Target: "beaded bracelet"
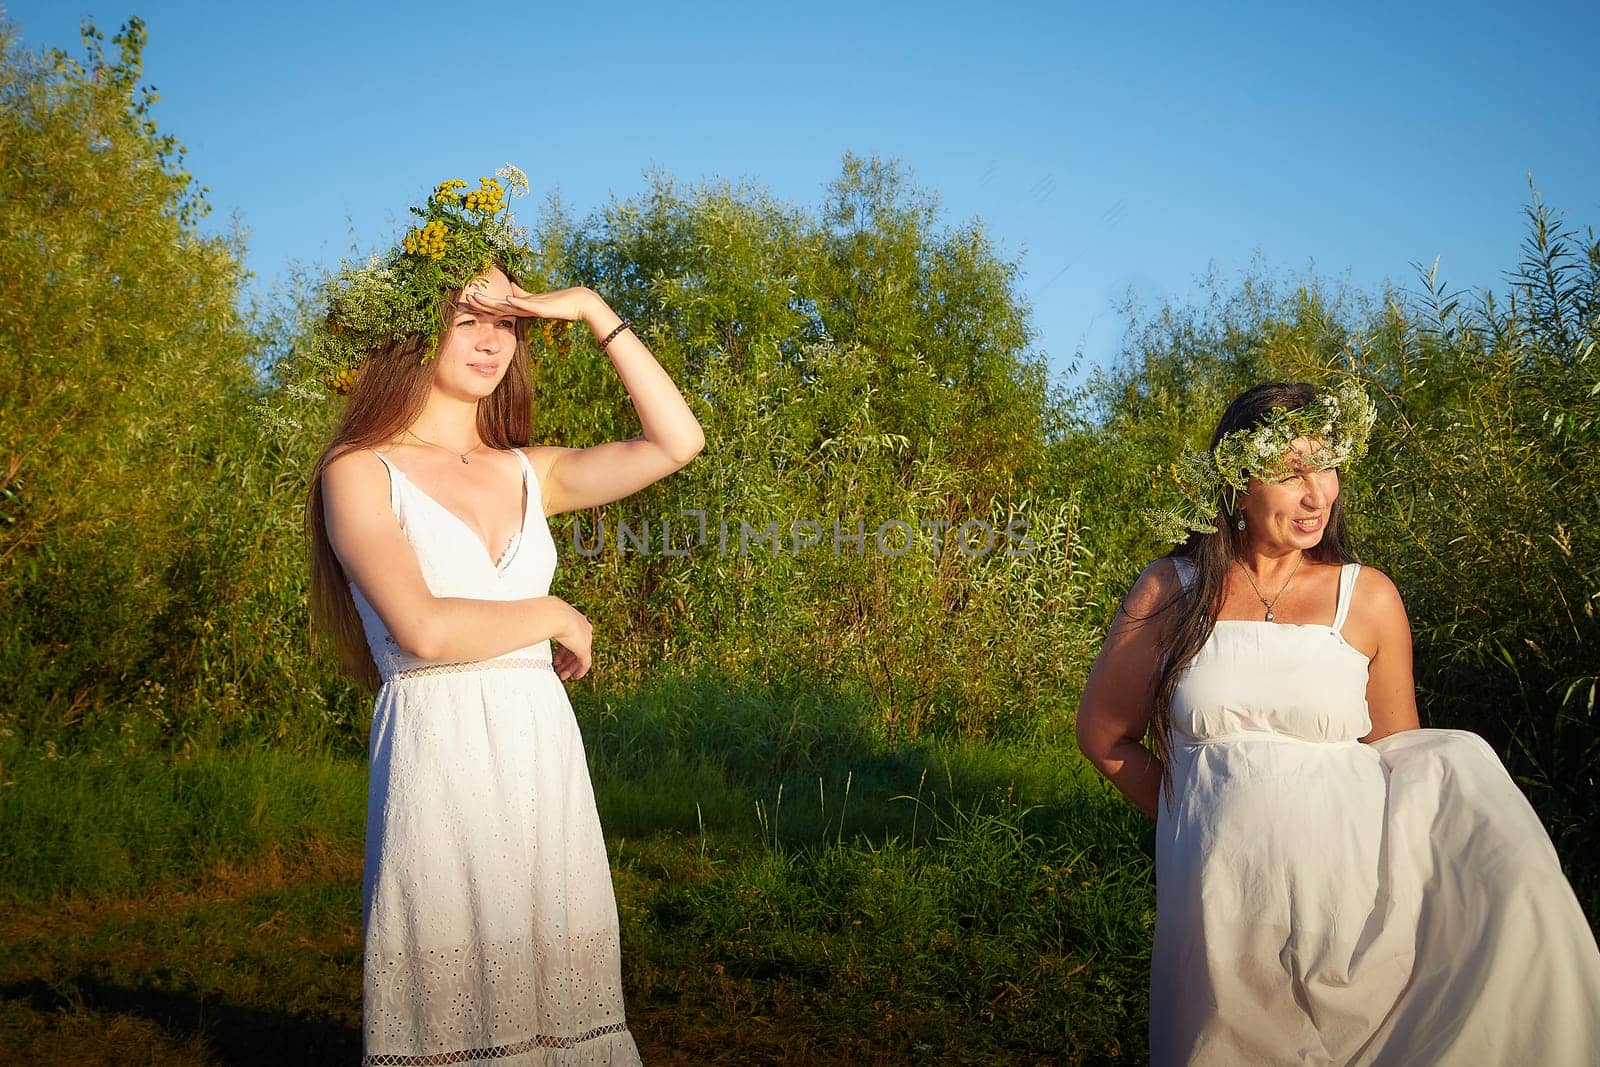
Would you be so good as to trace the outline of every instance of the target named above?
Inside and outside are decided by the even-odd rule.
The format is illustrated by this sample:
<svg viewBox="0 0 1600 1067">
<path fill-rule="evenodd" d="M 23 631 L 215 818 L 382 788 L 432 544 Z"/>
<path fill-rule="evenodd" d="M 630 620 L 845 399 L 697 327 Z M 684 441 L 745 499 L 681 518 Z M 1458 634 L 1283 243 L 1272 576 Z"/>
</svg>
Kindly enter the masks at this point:
<svg viewBox="0 0 1600 1067">
<path fill-rule="evenodd" d="M 600 351 L 604 352 L 608 344 L 621 332 L 631 326 L 631 320 L 623 319 L 600 343 L 598 347 Z"/>
</svg>

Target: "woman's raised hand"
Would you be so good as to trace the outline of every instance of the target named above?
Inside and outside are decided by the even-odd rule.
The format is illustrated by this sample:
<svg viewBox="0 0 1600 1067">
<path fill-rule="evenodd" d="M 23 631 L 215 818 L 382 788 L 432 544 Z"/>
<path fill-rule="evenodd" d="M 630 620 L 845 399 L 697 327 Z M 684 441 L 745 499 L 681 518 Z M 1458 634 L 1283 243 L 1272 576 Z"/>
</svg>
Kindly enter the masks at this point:
<svg viewBox="0 0 1600 1067">
<path fill-rule="evenodd" d="M 480 281 L 473 281 L 462 293 L 462 302 L 470 306 L 490 313 L 571 321 L 583 320 L 586 311 L 598 297 L 593 290 L 582 286 L 572 287 L 541 293 L 532 293 L 511 282 L 509 295 L 491 296 Z"/>
</svg>

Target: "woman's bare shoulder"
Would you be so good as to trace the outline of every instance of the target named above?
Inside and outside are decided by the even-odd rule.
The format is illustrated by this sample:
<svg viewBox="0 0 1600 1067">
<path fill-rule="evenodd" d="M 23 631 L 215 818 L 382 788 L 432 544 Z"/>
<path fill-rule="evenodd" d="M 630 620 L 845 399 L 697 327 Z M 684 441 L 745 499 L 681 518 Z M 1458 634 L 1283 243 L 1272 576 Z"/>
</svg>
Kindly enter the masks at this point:
<svg viewBox="0 0 1600 1067">
<path fill-rule="evenodd" d="M 390 477 L 385 465 L 373 449 L 347 449 L 333 456 L 323 468 L 322 479 L 325 494 L 343 496 L 350 494 L 364 495 L 379 489 L 387 496 Z"/>
<path fill-rule="evenodd" d="M 1356 578 L 1351 597 L 1351 607 L 1381 614 L 1398 612 L 1403 619 L 1405 613 L 1404 602 L 1399 590 L 1393 580 L 1384 572 L 1375 567 L 1363 564 Z"/>
<path fill-rule="evenodd" d="M 554 445 L 528 445 L 520 449 L 529 461 L 539 485 L 540 495 L 547 518 L 551 513 L 552 503 L 552 473 L 554 464 L 561 455 L 580 450 Z"/>
<path fill-rule="evenodd" d="M 527 457 L 542 485 L 547 484 L 550 474 L 551 468 L 557 457 L 568 449 L 559 446 L 549 445 L 530 445 L 521 447 L 520 451 Z"/>
<path fill-rule="evenodd" d="M 1411 637 L 1407 612 L 1399 590 L 1387 574 L 1377 569 L 1363 565 L 1357 576 L 1351 595 L 1350 606 L 1342 633 L 1348 643 L 1371 658 L 1383 653 L 1409 649 Z"/>
<path fill-rule="evenodd" d="M 1130 597 L 1136 595 L 1153 596 L 1166 600 L 1186 589 L 1181 568 L 1192 565 L 1188 560 L 1180 557 L 1164 556 L 1153 560 L 1144 567 L 1130 591 Z"/>
<path fill-rule="evenodd" d="M 1162 614 L 1182 602 L 1185 586 L 1179 570 L 1187 561 L 1180 562 L 1178 558 L 1165 556 L 1152 561 L 1144 567 L 1125 598 L 1121 609 L 1123 613 L 1133 618 L 1147 618 Z"/>
</svg>

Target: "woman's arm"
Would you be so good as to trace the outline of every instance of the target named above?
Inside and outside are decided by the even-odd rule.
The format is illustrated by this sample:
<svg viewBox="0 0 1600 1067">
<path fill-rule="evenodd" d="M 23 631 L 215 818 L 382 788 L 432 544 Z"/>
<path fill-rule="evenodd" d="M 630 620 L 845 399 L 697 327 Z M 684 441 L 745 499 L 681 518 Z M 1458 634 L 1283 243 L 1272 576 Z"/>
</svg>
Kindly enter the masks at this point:
<svg viewBox="0 0 1600 1067">
<path fill-rule="evenodd" d="M 1152 719 L 1162 640 L 1169 630 L 1182 596 L 1180 582 L 1172 562 L 1162 559 L 1146 568 L 1117 612 L 1084 689 L 1078 709 L 1076 729 L 1079 748 L 1106 778 L 1148 816 L 1157 816 L 1162 767 L 1156 755 L 1142 743 Z"/>
<path fill-rule="evenodd" d="M 591 665 L 592 630 L 587 619 L 564 600 L 551 596 L 511 601 L 497 601 L 433 596 L 427 586 L 414 550 L 391 509 L 389 473 L 375 454 L 355 450 L 330 461 L 322 476 L 323 507 L 329 540 L 348 579 L 360 588 L 400 647 L 409 654 L 431 661 L 462 662 L 484 659 L 553 637 L 567 655 L 558 655 L 556 668 L 563 679 L 582 677 Z"/>
<path fill-rule="evenodd" d="M 1404 604 L 1398 590 L 1388 576 L 1373 568 L 1362 567 L 1352 595 L 1352 615 L 1356 616 L 1357 625 L 1347 639 L 1363 652 L 1371 651 L 1366 699 L 1373 730 L 1360 740 L 1370 742 L 1397 732 L 1420 728 L 1414 682 L 1412 637 Z"/>
<path fill-rule="evenodd" d="M 541 479 L 545 515 L 552 516 L 622 499 L 685 466 L 704 448 L 704 433 L 678 388 L 631 328 L 615 333 L 605 350 L 628 392 L 640 420 L 643 436 L 581 448 L 546 446 L 529 450 Z M 546 318 L 583 319 L 598 341 L 610 336 L 622 320 L 599 295 L 584 286 L 532 295 L 518 288 L 504 304 L 483 303 L 484 308 Z M 479 303 L 469 290 L 467 300 Z"/>
</svg>

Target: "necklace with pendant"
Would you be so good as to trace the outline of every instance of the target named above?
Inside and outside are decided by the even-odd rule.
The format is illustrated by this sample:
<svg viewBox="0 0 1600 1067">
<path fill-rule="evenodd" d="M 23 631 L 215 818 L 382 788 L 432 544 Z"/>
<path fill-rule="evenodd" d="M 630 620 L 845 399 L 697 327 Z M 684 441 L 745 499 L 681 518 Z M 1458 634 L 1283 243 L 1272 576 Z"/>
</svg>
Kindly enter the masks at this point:
<svg viewBox="0 0 1600 1067">
<path fill-rule="evenodd" d="M 465 465 L 469 463 L 467 456 L 482 446 L 481 441 L 463 453 L 421 438 L 408 428 L 405 432 L 421 443 L 445 450 L 458 457 L 461 463 Z"/>
<path fill-rule="evenodd" d="M 1305 557 L 1303 552 L 1298 559 L 1288 578 L 1270 602 L 1264 597 L 1244 563 L 1239 562 L 1240 567 L 1258 598 L 1265 608 L 1265 621 L 1271 622 L 1275 620 L 1274 607 L 1277 600 L 1281 598 L 1288 585 L 1293 579 Z"/>
</svg>

